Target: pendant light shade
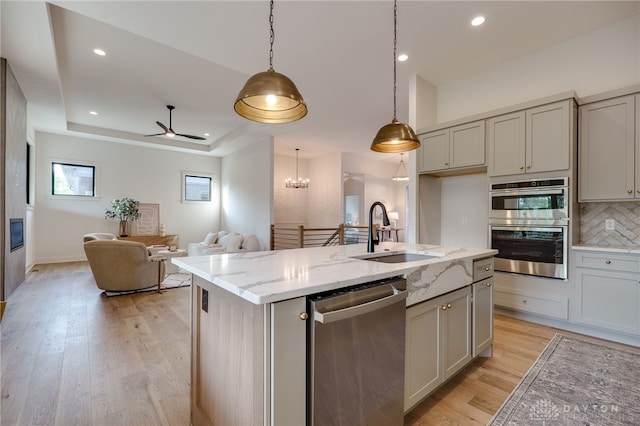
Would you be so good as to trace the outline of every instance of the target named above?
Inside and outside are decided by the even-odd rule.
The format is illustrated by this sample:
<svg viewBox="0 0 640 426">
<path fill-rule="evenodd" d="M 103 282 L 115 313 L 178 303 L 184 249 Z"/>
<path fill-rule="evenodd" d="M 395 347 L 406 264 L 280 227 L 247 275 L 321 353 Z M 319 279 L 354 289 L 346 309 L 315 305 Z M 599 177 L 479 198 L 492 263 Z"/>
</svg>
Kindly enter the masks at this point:
<svg viewBox="0 0 640 426">
<path fill-rule="evenodd" d="M 302 96 L 291 79 L 286 76 L 275 71 L 273 67 L 273 44 L 274 40 L 273 19 L 273 11 L 274 1 L 270 0 L 270 63 L 267 71 L 256 74 L 249 78 L 239 93 L 234 105 L 234 109 L 240 116 L 253 121 L 264 123 L 284 123 L 296 121 L 306 116 L 307 108 Z"/>
<path fill-rule="evenodd" d="M 407 181 L 409 180 L 409 176 L 407 172 L 405 164 L 403 160 L 403 155 L 401 152 L 400 156 L 401 155 L 400 163 L 396 169 L 394 176 L 392 178 L 393 181 Z"/>
<path fill-rule="evenodd" d="M 420 142 L 412 128 L 408 125 L 398 121 L 396 115 L 396 82 L 397 78 L 396 74 L 397 56 L 397 2 L 394 0 L 394 38 L 393 61 L 393 118 L 391 123 L 384 126 L 379 130 L 370 147 L 373 151 L 385 153 L 396 153 L 409 151 L 420 147 Z"/>
<path fill-rule="evenodd" d="M 256 74 L 248 79 L 238 96 L 234 105 L 235 111 L 243 117 L 253 121 L 265 123 L 285 123 L 299 120 L 307 114 L 307 109 L 303 99 L 293 81 L 286 76 L 277 72 L 271 68 L 267 71 Z"/>
<path fill-rule="evenodd" d="M 412 128 L 408 124 L 400 123 L 395 118 L 391 123 L 384 126 L 379 130 L 371 145 L 371 150 L 378 152 L 389 153 L 399 153 L 409 151 L 420 147 L 420 142 Z"/>
</svg>

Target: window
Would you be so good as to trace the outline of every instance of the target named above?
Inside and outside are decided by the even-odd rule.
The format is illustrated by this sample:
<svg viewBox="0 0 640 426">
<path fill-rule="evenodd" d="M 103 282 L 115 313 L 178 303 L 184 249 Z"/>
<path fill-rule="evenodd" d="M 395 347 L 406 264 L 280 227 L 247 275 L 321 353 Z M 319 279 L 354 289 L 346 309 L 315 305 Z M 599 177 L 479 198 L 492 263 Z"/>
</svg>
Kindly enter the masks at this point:
<svg viewBox="0 0 640 426">
<path fill-rule="evenodd" d="M 183 173 L 183 201 L 197 201 L 210 202 L 211 200 L 213 176 L 209 175 L 193 173 Z"/>
<path fill-rule="evenodd" d="M 89 197 L 95 197 L 96 180 L 95 177 L 95 166 L 84 165 L 56 162 L 52 162 L 52 195 L 76 196 Z"/>
</svg>

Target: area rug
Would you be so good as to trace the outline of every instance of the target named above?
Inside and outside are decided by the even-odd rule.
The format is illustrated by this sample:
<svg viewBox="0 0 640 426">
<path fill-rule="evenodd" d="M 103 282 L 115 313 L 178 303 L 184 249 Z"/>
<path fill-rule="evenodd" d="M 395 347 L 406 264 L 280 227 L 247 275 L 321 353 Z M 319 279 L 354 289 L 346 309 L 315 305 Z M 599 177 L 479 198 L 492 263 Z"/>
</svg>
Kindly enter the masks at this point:
<svg viewBox="0 0 640 426">
<path fill-rule="evenodd" d="M 640 393 L 638 389 L 640 382 L 640 354 L 625 350 L 616 349 L 570 337 L 556 334 L 535 363 L 489 423 L 490 426 L 507 425 L 586 425 L 595 426 L 636 425 L 640 424 Z"/>
<path fill-rule="evenodd" d="M 191 285 L 191 274 L 183 273 L 172 273 L 167 275 L 165 279 L 161 284 L 161 291 L 167 289 L 172 289 L 176 288 L 187 287 Z M 144 289 L 120 292 L 108 291 L 104 291 L 104 294 L 108 297 L 147 292 L 154 292 L 157 290 L 157 286 L 152 286 Z"/>
</svg>

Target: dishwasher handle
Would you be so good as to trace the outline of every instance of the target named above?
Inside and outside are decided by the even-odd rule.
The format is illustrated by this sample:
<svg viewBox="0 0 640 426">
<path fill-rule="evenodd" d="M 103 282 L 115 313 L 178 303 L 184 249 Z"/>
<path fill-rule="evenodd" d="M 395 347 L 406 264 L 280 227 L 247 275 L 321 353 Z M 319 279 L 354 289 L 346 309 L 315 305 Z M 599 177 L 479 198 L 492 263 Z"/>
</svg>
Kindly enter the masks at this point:
<svg viewBox="0 0 640 426">
<path fill-rule="evenodd" d="M 325 312 L 314 311 L 314 321 L 321 323 L 326 324 L 350 318 L 377 310 L 391 305 L 407 298 L 408 294 L 407 290 L 398 290 L 394 288 L 394 294 L 388 296 L 383 298 L 374 300 L 369 302 L 333 311 Z"/>
</svg>

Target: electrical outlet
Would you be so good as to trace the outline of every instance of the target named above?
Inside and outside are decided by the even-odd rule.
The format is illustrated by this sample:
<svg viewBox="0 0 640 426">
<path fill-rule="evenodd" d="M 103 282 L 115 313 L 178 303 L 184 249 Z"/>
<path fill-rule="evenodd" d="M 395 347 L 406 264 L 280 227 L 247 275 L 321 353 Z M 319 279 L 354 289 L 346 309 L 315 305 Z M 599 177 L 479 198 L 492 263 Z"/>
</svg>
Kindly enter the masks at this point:
<svg viewBox="0 0 640 426">
<path fill-rule="evenodd" d="M 615 220 L 613 219 L 606 219 L 605 222 L 605 230 L 611 231 L 615 230 Z"/>
<path fill-rule="evenodd" d="M 204 289 L 202 289 L 202 309 L 203 311 L 208 313 L 208 290 Z"/>
</svg>

